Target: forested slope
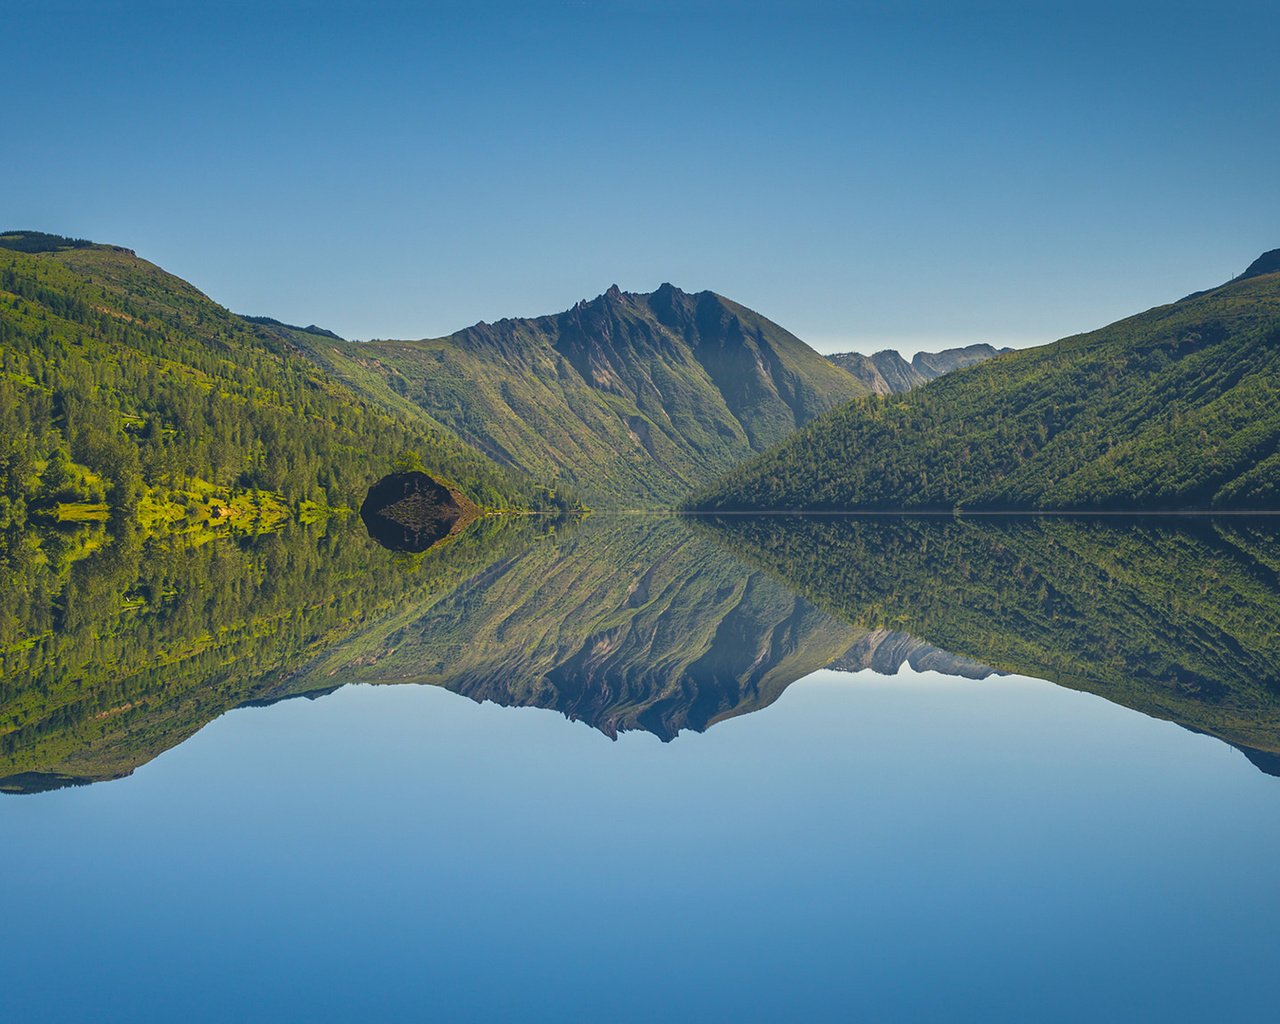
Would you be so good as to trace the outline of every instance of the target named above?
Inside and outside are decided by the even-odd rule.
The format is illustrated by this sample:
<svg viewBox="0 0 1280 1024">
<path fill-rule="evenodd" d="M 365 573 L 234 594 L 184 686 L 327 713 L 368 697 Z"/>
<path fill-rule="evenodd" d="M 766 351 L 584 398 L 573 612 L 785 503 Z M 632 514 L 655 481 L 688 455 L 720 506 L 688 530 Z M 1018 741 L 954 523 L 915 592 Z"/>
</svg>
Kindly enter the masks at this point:
<svg viewBox="0 0 1280 1024">
<path fill-rule="evenodd" d="M 30 511 L 64 502 L 96 502 L 131 510 L 146 492 L 161 492 L 179 503 L 204 488 L 274 493 L 293 503 L 357 506 L 366 488 L 408 451 L 430 472 L 482 506 L 503 507 L 556 503 L 545 487 L 492 463 L 421 412 L 385 408 L 327 376 L 284 331 L 235 316 L 188 284 L 123 249 L 26 232 L 0 235 L 0 527 L 25 521 Z"/>
<path fill-rule="evenodd" d="M 721 481 L 691 498 L 690 507 L 708 510 L 1045 509 L 1079 510 L 1280 509 L 1280 278 L 1264 257 L 1240 279 L 1092 332 L 1033 349 L 1007 353 L 900 395 L 854 401 L 815 422 L 771 451 L 730 471 Z"/>
</svg>

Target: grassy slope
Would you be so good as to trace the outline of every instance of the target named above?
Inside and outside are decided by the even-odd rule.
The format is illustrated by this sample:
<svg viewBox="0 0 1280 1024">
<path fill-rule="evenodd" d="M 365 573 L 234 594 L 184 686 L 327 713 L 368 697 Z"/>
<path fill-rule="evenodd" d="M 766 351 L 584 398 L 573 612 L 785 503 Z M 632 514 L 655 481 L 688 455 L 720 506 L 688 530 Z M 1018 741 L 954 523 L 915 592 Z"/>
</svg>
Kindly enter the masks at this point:
<svg viewBox="0 0 1280 1024">
<path fill-rule="evenodd" d="M 416 405 L 499 462 L 577 490 L 595 507 L 670 505 L 738 461 L 777 442 L 801 424 L 867 389 L 786 331 L 752 311 L 706 291 L 692 296 L 666 285 L 648 296 L 613 291 L 557 316 L 481 324 L 440 340 L 352 344 L 312 337 L 308 347 L 329 372 L 381 401 Z"/>
<path fill-rule="evenodd" d="M 490 461 L 413 407 L 389 409 L 326 377 L 284 331 L 245 322 L 179 279 L 123 249 L 92 245 L 33 254 L 0 248 L 0 404 L 6 435 L 0 442 L 0 491 L 12 501 L 32 505 L 54 497 L 46 470 L 63 456 L 101 476 L 117 500 L 125 478 L 144 488 L 202 479 L 225 488 L 255 487 L 283 494 L 288 501 L 317 500 L 353 505 L 405 450 L 417 451 L 427 470 L 483 506 L 533 506 L 546 501 L 546 489 Z"/>
<path fill-rule="evenodd" d="M 1280 273 L 1244 279 L 1049 346 L 1010 353 L 946 376 L 908 394 L 853 402 L 817 421 L 770 452 L 739 467 L 691 499 L 690 506 L 708 510 L 781 509 L 837 510 L 902 508 L 1119 509 L 1280 509 Z"/>
</svg>

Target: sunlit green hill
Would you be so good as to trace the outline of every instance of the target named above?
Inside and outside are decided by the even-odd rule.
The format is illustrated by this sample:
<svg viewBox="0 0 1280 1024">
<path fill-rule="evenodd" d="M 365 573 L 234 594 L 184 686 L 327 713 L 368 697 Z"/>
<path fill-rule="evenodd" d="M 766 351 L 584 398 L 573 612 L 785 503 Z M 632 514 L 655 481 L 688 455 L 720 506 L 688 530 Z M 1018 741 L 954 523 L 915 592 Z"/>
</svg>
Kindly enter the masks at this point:
<svg viewBox="0 0 1280 1024">
<path fill-rule="evenodd" d="M 1094 332 L 1033 349 L 1007 353 L 903 394 L 854 401 L 822 418 L 772 450 L 733 469 L 717 483 L 693 496 L 690 505 L 705 510 L 1044 509 L 1280 509 L 1280 269 L 1272 252 L 1228 284 L 1146 312 Z"/>
<path fill-rule="evenodd" d="M 425 469 L 480 505 L 498 507 L 556 504 L 547 489 L 477 453 L 417 408 L 390 409 L 327 377 L 284 328 L 245 321 L 214 302 L 197 289 L 125 249 L 29 232 L 0 234 L 0 527 L 25 521 L 30 512 L 55 506 L 132 509 L 150 492 L 161 492 L 171 506 L 202 500 L 207 493 L 268 492 L 286 503 L 357 506 L 364 490 L 406 452 L 414 453 Z"/>
</svg>

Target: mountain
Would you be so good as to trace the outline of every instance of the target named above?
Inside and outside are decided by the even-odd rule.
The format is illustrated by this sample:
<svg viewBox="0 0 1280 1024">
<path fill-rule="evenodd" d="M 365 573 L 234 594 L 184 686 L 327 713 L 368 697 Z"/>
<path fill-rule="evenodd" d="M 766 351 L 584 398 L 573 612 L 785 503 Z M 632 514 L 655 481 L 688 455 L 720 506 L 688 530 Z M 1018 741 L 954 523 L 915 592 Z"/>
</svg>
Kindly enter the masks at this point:
<svg viewBox="0 0 1280 1024">
<path fill-rule="evenodd" d="M 405 456 L 476 504 L 488 507 L 529 507 L 557 503 L 547 489 L 477 453 L 415 406 L 391 408 L 328 378 L 294 340 L 295 330 L 270 322 L 252 323 L 229 312 L 189 284 L 122 248 L 31 232 L 0 234 L 0 527 L 23 523 L 31 511 L 69 506 L 87 514 L 146 506 L 151 517 L 182 517 L 194 507 L 229 509 L 234 494 L 271 495 L 284 504 L 357 507 L 369 485 Z"/>
<path fill-rule="evenodd" d="M 896 351 L 886 350 L 867 356 L 857 353 L 840 353 L 828 355 L 829 360 L 852 374 L 878 395 L 904 392 L 924 384 L 946 373 L 982 362 L 1010 349 L 996 349 L 988 344 L 975 344 L 969 346 L 944 350 L 936 353 L 918 352 L 909 363 Z"/>
<path fill-rule="evenodd" d="M 288 683 L 309 690 L 337 682 L 436 684 L 478 701 L 553 709 L 615 737 L 622 731 L 644 730 L 670 741 L 683 729 L 701 731 L 723 719 L 767 707 L 791 683 L 843 654 L 863 636 L 804 602 L 764 573 L 748 571 L 726 552 L 678 519 L 596 516 L 495 563 L 391 632 L 382 627 L 326 653 Z"/>
<path fill-rule="evenodd" d="M 779 326 L 743 306 L 708 291 L 690 295 L 668 284 L 649 294 L 624 293 L 615 287 L 558 315 L 479 324 L 438 340 L 348 343 L 308 334 L 297 339 L 331 375 L 381 402 L 416 406 L 497 462 L 543 480 L 559 480 L 598 508 L 669 505 L 751 454 L 765 450 L 813 418 L 870 389 Z"/>
<path fill-rule="evenodd" d="M 729 472 L 722 480 L 691 498 L 690 507 L 709 510 L 1006 509 L 1101 510 L 1280 509 L 1280 274 L 1270 253 L 1233 282 L 1129 318 L 1102 329 L 1037 348 L 1006 353 L 903 394 L 855 401 L 825 416 L 774 449 Z"/>
</svg>

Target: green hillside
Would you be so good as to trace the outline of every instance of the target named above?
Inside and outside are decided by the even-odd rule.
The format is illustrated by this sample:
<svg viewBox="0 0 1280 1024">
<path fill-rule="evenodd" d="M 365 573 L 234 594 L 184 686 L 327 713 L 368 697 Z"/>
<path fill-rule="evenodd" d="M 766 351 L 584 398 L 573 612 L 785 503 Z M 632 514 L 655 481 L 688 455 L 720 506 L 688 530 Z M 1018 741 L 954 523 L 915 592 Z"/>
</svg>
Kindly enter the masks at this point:
<svg viewBox="0 0 1280 1024">
<path fill-rule="evenodd" d="M 326 377 L 286 330 L 237 317 L 186 283 L 124 249 L 28 232 L 0 234 L 0 527 L 23 523 L 32 512 L 59 507 L 128 510 L 157 495 L 171 510 L 210 497 L 223 502 L 238 492 L 269 493 L 286 503 L 357 507 L 365 489 L 408 452 L 433 474 L 482 506 L 502 507 L 556 504 L 547 489 L 488 460 L 417 409 L 389 409 Z"/>
<path fill-rule="evenodd" d="M 1269 253 L 1237 280 L 1095 331 L 1034 349 L 1007 353 L 904 394 L 854 401 L 814 423 L 773 450 L 730 471 L 722 480 L 692 497 L 690 507 L 707 510 L 1044 509 L 1280 509 L 1280 276 Z"/>
<path fill-rule="evenodd" d="M 752 453 L 762 451 L 817 416 L 868 389 L 769 319 L 708 291 L 692 295 L 665 284 L 652 294 L 621 293 L 616 287 L 559 315 L 480 324 L 439 340 L 347 343 L 311 334 L 300 339 L 331 375 L 391 406 L 417 406 L 495 460 L 541 479 L 562 481 L 596 507 L 668 506 Z"/>
</svg>

